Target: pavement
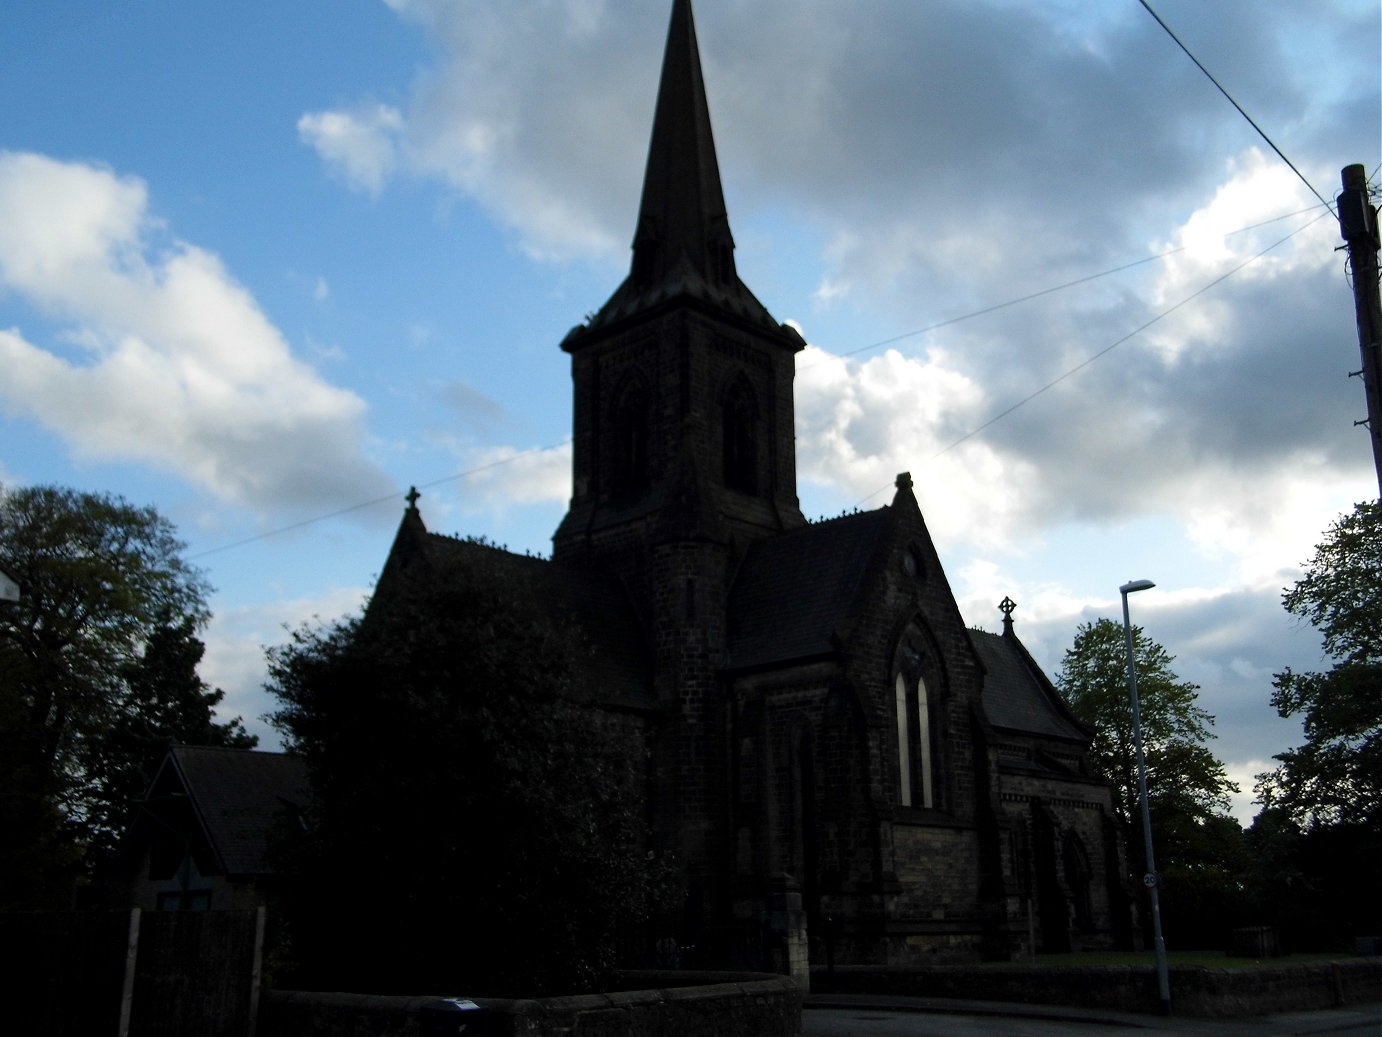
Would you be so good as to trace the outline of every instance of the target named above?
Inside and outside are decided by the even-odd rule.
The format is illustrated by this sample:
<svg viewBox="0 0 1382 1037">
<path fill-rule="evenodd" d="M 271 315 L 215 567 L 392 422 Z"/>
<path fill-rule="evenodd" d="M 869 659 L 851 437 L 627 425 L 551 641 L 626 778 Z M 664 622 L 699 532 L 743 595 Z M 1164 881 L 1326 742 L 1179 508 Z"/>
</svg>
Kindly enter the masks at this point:
<svg viewBox="0 0 1382 1037">
<path fill-rule="evenodd" d="M 1053 1024 L 1072 1024 L 1072 1032 L 1094 1027 L 1117 1027 L 1152 1034 L 1235 1034 L 1268 1037 L 1337 1033 L 1382 1035 L 1382 1003 L 1347 1004 L 1334 1008 L 1233 1019 L 1208 1019 L 1161 1016 L 1051 1005 L 938 998 L 857 994 L 808 994 L 804 1002 L 808 1013 L 818 1009 L 934 1014 L 982 1018 L 1024 1020 Z"/>
</svg>

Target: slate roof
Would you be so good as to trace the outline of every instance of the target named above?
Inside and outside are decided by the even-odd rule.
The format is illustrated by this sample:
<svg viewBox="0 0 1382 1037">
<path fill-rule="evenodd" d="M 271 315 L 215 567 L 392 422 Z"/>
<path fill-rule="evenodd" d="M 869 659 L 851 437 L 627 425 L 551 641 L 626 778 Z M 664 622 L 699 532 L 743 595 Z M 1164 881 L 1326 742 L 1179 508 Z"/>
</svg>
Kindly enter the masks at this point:
<svg viewBox="0 0 1382 1037">
<path fill-rule="evenodd" d="M 284 809 L 305 807 L 309 793 L 305 763 L 299 756 L 237 749 L 177 745 L 171 748 L 163 770 L 172 767 L 187 793 L 210 844 L 227 875 L 259 875 L 273 873 L 268 854 L 271 835 Z M 158 787 L 165 776 L 162 771 L 153 784 Z"/>
<path fill-rule="evenodd" d="M 728 668 L 747 669 L 826 655 L 836 650 L 834 636 L 851 613 L 880 542 L 891 522 L 890 508 L 883 508 L 814 524 L 754 543 L 749 549 L 735 577 L 728 604 Z"/>
<path fill-rule="evenodd" d="M 1089 735 L 1075 719 L 1053 686 L 1032 660 L 1016 637 L 971 630 L 970 637 L 986 671 L 982 696 L 985 712 L 994 727 L 1046 737 L 1088 743 Z"/>
<path fill-rule="evenodd" d="M 482 575 L 490 585 L 512 588 L 543 609 L 557 624 L 577 623 L 593 652 L 587 671 L 591 679 L 590 693 L 604 704 L 644 709 L 656 706 L 652 685 L 651 661 L 640 622 L 622 586 L 614 578 L 580 565 L 515 554 L 493 546 L 428 532 L 428 543 L 435 563 L 460 565 Z"/>
</svg>

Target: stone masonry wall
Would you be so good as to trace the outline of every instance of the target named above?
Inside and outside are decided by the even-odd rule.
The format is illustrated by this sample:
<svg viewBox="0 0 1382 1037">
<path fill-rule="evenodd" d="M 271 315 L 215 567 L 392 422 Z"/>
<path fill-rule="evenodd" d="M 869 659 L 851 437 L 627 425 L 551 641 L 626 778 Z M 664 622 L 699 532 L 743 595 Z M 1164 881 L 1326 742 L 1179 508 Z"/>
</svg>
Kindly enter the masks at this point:
<svg viewBox="0 0 1382 1037">
<path fill-rule="evenodd" d="M 1010 847 L 1003 865 L 1008 872 L 1009 920 L 1015 931 L 1026 927 L 1024 894 L 1031 895 L 1037 884 L 1031 823 L 1032 804 L 1039 803 L 1058 825 L 1057 845 L 1063 853 L 1062 838 L 1068 834 L 1077 836 L 1086 853 L 1091 873 L 1090 900 L 1091 924 L 1083 928 L 1072 926 L 1073 949 L 1094 949 L 1114 946 L 1115 922 L 1112 913 L 1117 909 L 1105 876 L 1121 871 L 1122 862 L 1108 859 L 1109 848 L 1104 831 L 1112 810 L 1107 786 L 1093 780 L 1081 782 L 1009 771 L 1001 775 L 1001 802 L 1011 832 L 1023 831 L 1022 854 Z M 1064 888 L 1064 857 L 1057 860 Z M 1075 890 L 1065 889 L 1067 896 L 1075 896 Z"/>
</svg>

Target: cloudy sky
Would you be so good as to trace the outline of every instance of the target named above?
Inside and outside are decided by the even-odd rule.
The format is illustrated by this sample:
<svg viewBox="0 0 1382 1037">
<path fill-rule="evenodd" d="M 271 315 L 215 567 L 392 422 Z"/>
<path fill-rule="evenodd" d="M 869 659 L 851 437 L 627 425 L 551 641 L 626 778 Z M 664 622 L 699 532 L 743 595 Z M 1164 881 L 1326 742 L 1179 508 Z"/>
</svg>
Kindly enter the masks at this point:
<svg viewBox="0 0 1382 1037">
<path fill-rule="evenodd" d="M 358 609 L 381 565 L 413 483 L 428 525 L 546 554 L 569 495 L 570 380 L 560 338 L 608 297 L 626 270 L 669 4 L 666 0 L 316 0 L 212 5 L 169 0 L 0 5 L 0 484 L 48 482 L 117 493 L 169 516 L 216 587 L 204 674 L 265 739 L 262 648 L 302 621 Z M 1251 777 L 1300 734 L 1269 707 L 1272 672 L 1321 664 L 1317 637 L 1283 613 L 1278 600 L 1332 517 L 1378 490 L 1365 433 L 1352 302 L 1336 224 L 1315 195 L 1134 0 L 696 0 L 700 41 L 741 275 L 779 320 L 795 321 L 811 346 L 798 357 L 798 458 L 803 509 L 812 518 L 886 503 L 895 473 L 909 471 L 967 622 L 997 631 L 1004 594 L 1018 601 L 1018 633 L 1053 675 L 1080 622 L 1118 614 L 1118 584 L 1147 577 L 1159 587 L 1134 598 L 1135 620 L 1168 649 L 1218 721 L 1216 749 L 1245 788 L 1237 812 L 1248 818 Z M 1382 161 L 1379 9 L 1375 0 L 1153 0 L 1153 6 L 1325 199 L 1334 199 L 1343 165 Z"/>
</svg>

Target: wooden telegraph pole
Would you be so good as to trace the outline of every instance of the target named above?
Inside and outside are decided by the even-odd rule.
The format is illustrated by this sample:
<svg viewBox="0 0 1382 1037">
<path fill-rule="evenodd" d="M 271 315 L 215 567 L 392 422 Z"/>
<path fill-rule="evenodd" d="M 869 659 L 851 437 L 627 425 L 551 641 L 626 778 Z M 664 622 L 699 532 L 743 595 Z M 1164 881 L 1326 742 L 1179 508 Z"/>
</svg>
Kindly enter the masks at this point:
<svg viewBox="0 0 1382 1037">
<path fill-rule="evenodd" d="M 1370 203 L 1364 165 L 1356 164 L 1342 169 L 1342 192 L 1337 199 L 1341 234 L 1347 245 L 1352 275 L 1357 327 L 1362 361 L 1361 375 L 1365 389 L 1368 418 L 1355 424 L 1366 424 L 1369 429 L 1380 494 L 1382 496 L 1382 303 L 1379 299 L 1379 238 L 1377 208 Z"/>
</svg>

